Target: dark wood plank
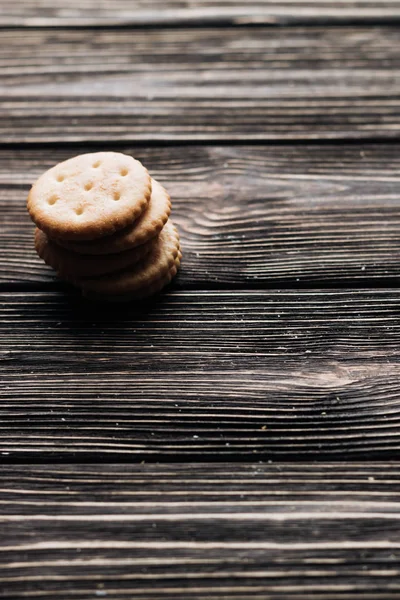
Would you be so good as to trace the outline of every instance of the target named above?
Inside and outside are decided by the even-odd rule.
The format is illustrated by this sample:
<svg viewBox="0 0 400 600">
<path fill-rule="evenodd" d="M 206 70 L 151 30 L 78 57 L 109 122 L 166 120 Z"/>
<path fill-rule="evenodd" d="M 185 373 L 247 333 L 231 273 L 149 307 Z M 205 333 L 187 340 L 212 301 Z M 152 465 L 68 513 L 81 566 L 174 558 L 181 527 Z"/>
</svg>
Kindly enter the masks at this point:
<svg viewBox="0 0 400 600">
<path fill-rule="evenodd" d="M 316 23 L 326 20 L 333 22 L 353 21 L 388 20 L 400 18 L 400 2 L 396 0 L 381 0 L 377 3 L 369 0 L 341 0 L 337 2 L 322 0 L 284 0 L 278 1 L 252 0 L 244 2 L 240 0 L 198 0 L 194 1 L 184 0 L 152 0 L 150 7 L 148 0 L 115 0 L 111 3 L 92 0 L 70 0 L 67 5 L 60 0 L 26 0 L 15 2 L 3 0 L 0 15 L 0 25 L 32 27 L 43 26 L 71 26 L 75 27 L 123 25 L 179 25 L 204 23 L 218 25 L 268 24 L 303 23 Z"/>
<path fill-rule="evenodd" d="M 221 599 L 350 600 L 392 600 L 400 598 L 399 467 L 393 464 L 298 465 L 232 464 L 202 464 L 180 465 L 110 465 L 1 467 L 0 472 L 1 497 L 0 532 L 0 587 L 5 598 L 61 598 L 78 597 L 82 600 L 97 597 L 124 598 Z"/>
<path fill-rule="evenodd" d="M 400 129 L 399 103 L 400 87 L 400 31 L 396 27 L 293 28 L 268 29 L 268 28 L 153 30 L 6 30 L 2 32 L 3 55 L 0 64 L 0 137 L 2 142 L 86 141 L 189 140 L 364 139 L 373 137 L 398 138 Z"/>
<path fill-rule="evenodd" d="M 253 458 L 316 459 L 356 457 L 384 457 L 392 459 L 400 457 L 399 316 L 400 291 L 373 291 L 245 292 L 176 292 L 168 294 L 143 307 L 97 308 L 77 297 L 58 293 L 2 293 L 0 298 L 1 356 L 0 446 L 2 459 L 47 460 L 54 458 L 87 460 L 161 458 Z"/>
<path fill-rule="evenodd" d="M 400 155 L 398 146 L 335 146 L 267 147 L 192 147 L 140 148 L 124 147 L 119 149 L 138 157 L 168 189 L 173 199 L 173 217 L 179 226 L 184 250 L 184 260 L 179 280 L 180 287 L 209 287 L 213 285 L 246 286 L 291 286 L 341 283 L 345 285 L 400 276 L 400 209 L 399 204 L 400 174 Z M 90 149 L 86 147 L 65 150 L 45 149 L 13 151 L 0 149 L 0 281 L 4 284 L 29 282 L 40 283 L 55 281 L 53 271 L 38 259 L 33 249 L 33 227 L 24 206 L 30 184 L 45 170 L 57 162 Z"/>
</svg>

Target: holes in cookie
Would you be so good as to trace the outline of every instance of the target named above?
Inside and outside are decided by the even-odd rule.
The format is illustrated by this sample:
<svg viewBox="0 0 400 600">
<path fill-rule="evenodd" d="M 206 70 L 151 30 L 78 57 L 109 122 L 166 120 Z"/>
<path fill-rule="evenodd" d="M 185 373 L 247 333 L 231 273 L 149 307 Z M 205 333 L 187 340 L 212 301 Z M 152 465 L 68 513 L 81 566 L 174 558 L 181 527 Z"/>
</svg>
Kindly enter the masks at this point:
<svg viewBox="0 0 400 600">
<path fill-rule="evenodd" d="M 86 191 L 90 191 L 93 187 L 93 183 L 91 182 L 87 182 L 84 187 Z"/>
<path fill-rule="evenodd" d="M 75 210 L 76 215 L 78 215 L 79 216 L 83 214 L 83 208 L 81 207 L 77 207 Z"/>
<path fill-rule="evenodd" d="M 128 174 L 128 170 L 125 166 L 124 168 L 122 168 L 120 172 L 121 176 L 126 176 Z"/>
<path fill-rule="evenodd" d="M 58 174 L 56 178 L 57 182 L 63 182 L 65 178 L 66 177 L 62 174 Z"/>
<path fill-rule="evenodd" d="M 54 195 L 50 197 L 49 197 L 47 201 L 49 205 L 53 205 L 57 202 L 58 198 L 58 197 Z"/>
<path fill-rule="evenodd" d="M 100 167 L 101 163 L 101 162 L 102 161 L 98 160 L 92 165 L 94 167 L 92 168 L 96 168 L 95 169 Z"/>
<path fill-rule="evenodd" d="M 113 198 L 115 201 L 119 201 L 121 197 L 121 193 L 118 191 L 116 191 L 115 193 L 114 191 Z"/>
</svg>

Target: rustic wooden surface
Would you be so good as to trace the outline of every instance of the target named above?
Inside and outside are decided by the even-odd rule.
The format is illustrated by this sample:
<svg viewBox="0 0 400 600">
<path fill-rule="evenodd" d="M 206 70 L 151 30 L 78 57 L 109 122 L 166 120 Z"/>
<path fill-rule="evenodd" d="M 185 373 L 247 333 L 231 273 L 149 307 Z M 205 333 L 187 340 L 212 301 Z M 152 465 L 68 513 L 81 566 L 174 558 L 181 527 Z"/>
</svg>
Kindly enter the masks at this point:
<svg viewBox="0 0 400 600">
<path fill-rule="evenodd" d="M 351 139 L 392 138 L 398 136 L 400 129 L 399 101 L 400 93 L 400 30 L 394 27 L 359 27 L 245 28 L 112 30 L 82 29 L 13 29 L 0 32 L 5 51 L 0 63 L 0 139 L 4 142 L 31 142 L 100 141 L 108 144 L 112 141 L 213 141 Z"/>
<path fill-rule="evenodd" d="M 8 0 L 0 4 L 0 598 L 140 598 L 274 600 L 400 600 L 399 476 L 400 437 L 399 196 L 400 2 L 297 0 L 270 1 L 204 0 L 178 1 Z M 93 306 L 64 284 L 35 256 L 25 200 L 30 185 L 46 168 L 74 154 L 103 148 L 120 150 L 139 158 L 170 191 L 185 256 L 179 277 L 165 294 L 146 304 L 114 308 Z"/>
<path fill-rule="evenodd" d="M 28 461 L 33 452 L 37 460 L 98 460 L 187 459 L 297 459 L 398 457 L 400 448 L 400 389 L 399 384 L 400 330 L 398 324 L 400 293 L 395 290 L 323 291 L 174 291 L 149 306 L 121 309 L 111 315 L 108 306 L 94 315 L 91 304 L 83 305 L 78 295 L 54 292 L 17 292 L 0 294 L 1 327 L 5 334 L 0 343 L 2 391 L 1 395 L 0 452 L 6 461 L 21 458 Z"/>
<path fill-rule="evenodd" d="M 0 523 L 2 533 L 0 583 L 5 598 L 70 597 L 91 598 L 208 598 L 212 599 L 235 598 L 246 600 L 272 598 L 320 599 L 329 600 L 363 598 L 370 600 L 400 597 L 400 543 L 399 528 L 400 473 L 396 464 L 306 465 L 282 465 L 230 464 L 159 465 L 13 466 L 0 469 L 2 488 Z"/>
</svg>

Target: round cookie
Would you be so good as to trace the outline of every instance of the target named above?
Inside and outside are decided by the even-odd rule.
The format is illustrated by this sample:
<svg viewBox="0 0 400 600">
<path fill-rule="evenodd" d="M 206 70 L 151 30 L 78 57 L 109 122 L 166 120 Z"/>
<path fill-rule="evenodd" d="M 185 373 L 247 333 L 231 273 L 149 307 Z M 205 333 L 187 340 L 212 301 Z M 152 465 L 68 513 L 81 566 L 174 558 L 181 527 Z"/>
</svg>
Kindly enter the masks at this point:
<svg viewBox="0 0 400 600">
<path fill-rule="evenodd" d="M 126 302 L 144 299 L 154 295 L 161 291 L 164 287 L 168 285 L 175 276 L 179 268 L 182 256 L 181 251 L 179 251 L 174 264 L 168 273 L 161 278 L 157 280 L 152 284 L 146 287 L 141 288 L 133 292 L 120 295 L 105 295 L 94 292 L 83 290 L 83 296 L 90 300 L 93 300 L 105 302 Z"/>
<path fill-rule="evenodd" d="M 141 289 L 149 287 L 167 275 L 173 267 L 180 252 L 179 236 L 175 227 L 169 220 L 160 234 L 156 245 L 150 254 L 142 261 L 133 267 L 110 275 L 96 278 L 75 279 L 73 282 L 83 289 L 84 293 L 89 292 L 111 296 L 117 296 L 134 293 Z"/>
<path fill-rule="evenodd" d="M 38 227 L 50 236 L 68 240 L 92 240 L 113 233 L 126 227 L 138 219 L 148 204 L 151 194 L 151 179 L 149 173 L 141 163 L 130 156 L 113 152 L 100 152 L 77 156 L 59 164 L 45 172 L 34 184 L 28 196 L 27 206 L 31 217 Z"/>
<path fill-rule="evenodd" d="M 126 228 L 112 235 L 96 240 L 91 241 L 75 242 L 54 239 L 57 243 L 70 250 L 84 254 L 99 255 L 119 253 L 143 244 L 158 235 L 164 226 L 168 219 L 171 211 L 171 203 L 169 195 L 160 183 L 152 178 L 152 191 L 150 200 L 146 209 L 134 223 Z"/>
<path fill-rule="evenodd" d="M 82 255 L 72 252 L 60 247 L 47 237 L 45 233 L 38 229 L 35 230 L 35 247 L 38 254 L 46 263 L 57 271 L 61 277 L 69 278 L 70 277 L 94 277 L 110 273 L 124 269 L 137 263 L 142 260 L 157 244 L 157 237 L 142 245 L 118 254 L 107 256 L 96 257 L 88 255 Z"/>
</svg>

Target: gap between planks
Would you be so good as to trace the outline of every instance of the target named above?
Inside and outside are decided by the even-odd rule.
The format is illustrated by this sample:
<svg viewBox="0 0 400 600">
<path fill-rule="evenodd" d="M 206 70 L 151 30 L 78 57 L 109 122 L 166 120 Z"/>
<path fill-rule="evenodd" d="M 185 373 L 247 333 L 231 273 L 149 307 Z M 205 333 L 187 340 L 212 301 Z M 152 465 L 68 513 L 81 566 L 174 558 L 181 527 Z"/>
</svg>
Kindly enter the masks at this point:
<svg viewBox="0 0 400 600">
<path fill-rule="evenodd" d="M 70 0 L 67 11 L 60 1 L 38 0 L 34 3 L 25 1 L 13 3 L 8 0 L 2 3 L 1 26 L 26 27 L 114 27 L 195 27 L 201 25 L 224 27 L 239 27 L 243 25 L 263 26 L 290 25 L 295 24 L 312 25 L 316 23 L 326 25 L 338 23 L 343 24 L 360 23 L 364 24 L 381 22 L 394 23 L 400 18 L 400 4 L 397 0 L 389 1 L 380 1 L 378 5 L 367 0 L 356 2 L 352 0 L 343 0 L 338 2 L 310 1 L 253 2 L 249 1 L 244 4 L 237 0 L 227 0 L 216 2 L 201 0 L 194 2 L 177 2 L 154 0 L 149 11 L 148 2 L 140 1 L 116 0 L 109 6 L 104 3 L 100 4 L 94 0 Z"/>
</svg>

